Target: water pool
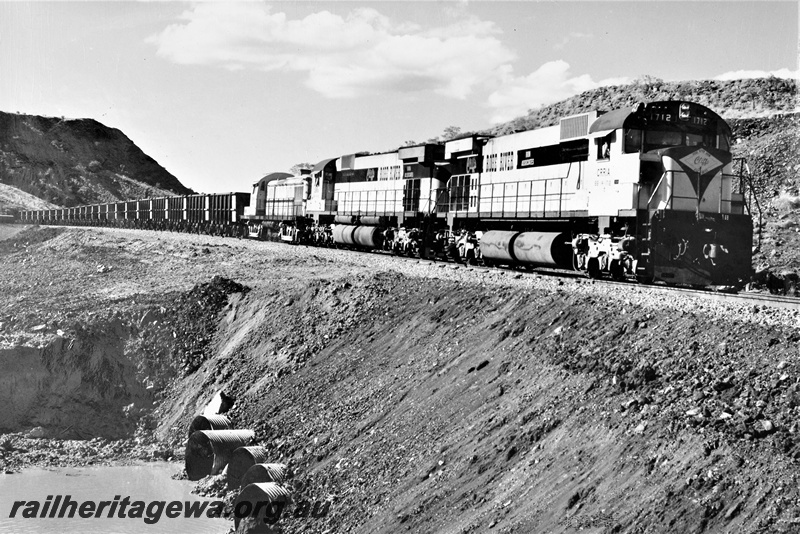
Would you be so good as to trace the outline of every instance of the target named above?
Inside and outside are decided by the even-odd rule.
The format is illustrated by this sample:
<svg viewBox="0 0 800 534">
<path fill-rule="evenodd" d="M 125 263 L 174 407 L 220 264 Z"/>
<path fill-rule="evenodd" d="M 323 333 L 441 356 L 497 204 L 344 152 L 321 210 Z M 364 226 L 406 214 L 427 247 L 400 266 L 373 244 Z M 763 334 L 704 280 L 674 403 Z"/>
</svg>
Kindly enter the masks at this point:
<svg viewBox="0 0 800 534">
<path fill-rule="evenodd" d="M 234 524 L 224 519 L 208 518 L 204 512 L 200 518 L 184 518 L 185 501 L 201 503 L 208 500 L 189 493 L 195 483 L 184 480 L 174 480 L 170 477 L 182 469 L 182 464 L 160 462 L 132 466 L 39 469 L 27 469 L 18 474 L 0 475 L 0 532 L 19 534 L 37 533 L 50 534 L 92 533 L 113 534 L 148 534 L 165 533 L 221 534 Z M 181 514 L 175 518 L 167 517 L 167 505 L 159 505 L 156 501 L 181 502 Z M 63 507 L 67 494 L 76 505 Z M 142 501 L 139 510 L 141 517 L 128 517 L 137 514 L 135 501 Z M 99 501 L 109 502 L 98 512 Z M 85 518 L 80 517 L 80 506 L 85 506 L 84 512 Z M 70 509 L 75 509 L 74 517 L 69 518 Z M 124 497 L 129 497 L 129 503 L 123 506 Z M 173 505 L 171 514 L 175 515 L 177 505 Z M 16 506 L 15 517 L 9 517 Z M 56 517 L 63 509 L 64 517 Z M 49 517 L 56 507 L 58 512 Z M 57 506 L 57 496 L 62 496 Z M 25 500 L 25 504 L 14 504 Z"/>
</svg>

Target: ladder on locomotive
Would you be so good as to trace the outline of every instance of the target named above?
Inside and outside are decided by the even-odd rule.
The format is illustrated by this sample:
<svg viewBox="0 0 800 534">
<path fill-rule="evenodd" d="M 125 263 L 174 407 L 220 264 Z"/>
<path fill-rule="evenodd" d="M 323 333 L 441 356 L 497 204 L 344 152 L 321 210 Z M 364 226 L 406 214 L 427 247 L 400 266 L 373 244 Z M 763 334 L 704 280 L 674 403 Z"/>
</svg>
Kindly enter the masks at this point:
<svg viewBox="0 0 800 534">
<path fill-rule="evenodd" d="M 645 282 L 649 281 L 648 270 L 648 266 L 651 254 L 650 246 L 651 236 L 651 215 L 649 200 L 646 206 L 642 210 L 642 195 L 648 192 L 638 183 L 636 219 L 637 257 L 636 270 L 635 275 L 637 280 Z"/>
</svg>

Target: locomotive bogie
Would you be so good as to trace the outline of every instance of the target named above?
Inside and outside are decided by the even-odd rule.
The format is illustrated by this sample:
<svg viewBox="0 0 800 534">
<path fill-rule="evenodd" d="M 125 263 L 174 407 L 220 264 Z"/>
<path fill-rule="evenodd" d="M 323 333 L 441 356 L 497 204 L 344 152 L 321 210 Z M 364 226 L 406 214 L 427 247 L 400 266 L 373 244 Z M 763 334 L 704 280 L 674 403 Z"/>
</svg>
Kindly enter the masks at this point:
<svg viewBox="0 0 800 534">
<path fill-rule="evenodd" d="M 696 213 L 686 211 L 666 210 L 654 213 L 652 221 L 651 243 L 648 270 L 642 273 L 646 278 L 670 284 L 700 286 L 709 285 L 709 281 L 713 281 L 713 285 L 734 285 L 739 281 L 747 278 L 751 275 L 752 223 L 748 215 L 702 214 L 698 217 Z"/>
<path fill-rule="evenodd" d="M 634 251 L 636 240 L 633 236 L 618 237 L 607 234 L 598 235 L 594 234 L 579 234 L 571 241 L 574 266 L 577 270 L 585 271 L 592 277 L 596 277 L 607 271 L 613 279 L 620 280 L 627 275 L 634 275 L 637 262 Z"/>
</svg>

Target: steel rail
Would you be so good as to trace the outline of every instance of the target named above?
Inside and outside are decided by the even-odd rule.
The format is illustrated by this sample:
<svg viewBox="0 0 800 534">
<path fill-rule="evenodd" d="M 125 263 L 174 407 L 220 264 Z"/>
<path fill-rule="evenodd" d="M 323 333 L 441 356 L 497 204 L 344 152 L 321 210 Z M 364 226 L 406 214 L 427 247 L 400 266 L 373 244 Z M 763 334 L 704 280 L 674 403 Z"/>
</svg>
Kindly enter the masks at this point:
<svg viewBox="0 0 800 534">
<path fill-rule="evenodd" d="M 742 305 L 761 306 L 776 308 L 800 310 L 800 298 L 791 296 L 777 295 L 765 293 L 735 292 L 730 292 L 718 290 L 700 289 L 654 284 L 641 284 L 634 281 L 618 281 L 599 278 L 593 279 L 581 272 L 537 267 L 531 269 L 519 268 L 519 266 L 509 267 L 488 267 L 480 265 L 466 265 L 448 260 L 417 258 L 395 254 L 385 251 L 361 251 L 349 249 L 358 252 L 369 252 L 392 256 L 405 260 L 414 260 L 432 264 L 445 263 L 478 270 L 509 272 L 516 272 L 520 274 L 534 274 L 546 276 L 584 280 L 588 282 L 628 288 L 639 288 L 643 290 L 670 293 L 678 292 L 684 295 L 700 298 L 716 302 L 741 303 Z"/>
<path fill-rule="evenodd" d="M 433 265 L 437 263 L 455 265 L 470 269 L 490 271 L 510 272 L 586 280 L 590 282 L 628 288 L 639 288 L 646 291 L 675 292 L 716 302 L 733 302 L 745 305 L 800 310 L 800 298 L 796 297 L 761 293 L 738 293 L 652 284 L 642 284 L 632 281 L 618 281 L 599 278 L 589 278 L 584 272 L 541 267 L 525 268 L 524 266 L 488 267 L 481 265 L 468 265 L 448 259 L 433 259 L 408 256 L 378 249 L 366 250 L 332 247 L 337 250 L 345 250 L 362 253 L 374 253 L 394 257 L 402 260 L 426 263 Z M 61 227 L 79 229 L 88 228 L 98 228 L 93 226 L 77 226 L 57 225 Z M 292 246 L 298 246 L 280 241 L 265 241 Z M 140 230 L 130 228 L 124 230 Z M 320 248 L 313 245 L 307 245 L 316 248 Z"/>
</svg>

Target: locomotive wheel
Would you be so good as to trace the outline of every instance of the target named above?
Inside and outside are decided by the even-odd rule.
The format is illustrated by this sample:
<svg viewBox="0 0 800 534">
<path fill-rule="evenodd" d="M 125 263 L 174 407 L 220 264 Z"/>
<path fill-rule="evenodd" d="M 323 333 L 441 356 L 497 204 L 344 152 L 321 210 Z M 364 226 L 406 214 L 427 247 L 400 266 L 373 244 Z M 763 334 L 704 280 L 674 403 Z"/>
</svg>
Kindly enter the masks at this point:
<svg viewBox="0 0 800 534">
<path fill-rule="evenodd" d="M 598 258 L 589 258 L 587 263 L 587 267 L 588 273 L 589 278 L 595 279 L 600 278 L 601 274 L 600 264 Z"/>
<path fill-rule="evenodd" d="M 613 280 L 622 280 L 624 277 L 624 268 L 622 264 L 619 260 L 612 260 L 610 263 L 610 272 Z"/>
<path fill-rule="evenodd" d="M 467 252 L 466 257 L 466 264 L 469 266 L 473 266 L 477 264 L 475 257 L 474 251 L 471 250 Z"/>
</svg>

